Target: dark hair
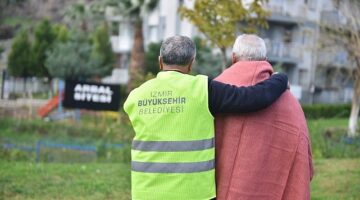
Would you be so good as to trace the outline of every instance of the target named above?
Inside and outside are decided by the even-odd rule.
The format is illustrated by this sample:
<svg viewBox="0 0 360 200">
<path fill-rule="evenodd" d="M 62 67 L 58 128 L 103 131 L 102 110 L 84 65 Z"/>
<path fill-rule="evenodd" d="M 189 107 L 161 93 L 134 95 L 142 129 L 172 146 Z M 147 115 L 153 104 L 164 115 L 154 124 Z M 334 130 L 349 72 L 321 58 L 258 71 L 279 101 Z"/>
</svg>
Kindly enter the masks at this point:
<svg viewBox="0 0 360 200">
<path fill-rule="evenodd" d="M 162 43 L 160 51 L 160 57 L 162 57 L 163 61 L 164 64 L 169 65 L 177 65 L 184 66 L 190 64 L 195 57 L 196 52 L 196 48 L 194 42 L 189 38 L 185 36 L 175 36 L 168 38 Z"/>
</svg>

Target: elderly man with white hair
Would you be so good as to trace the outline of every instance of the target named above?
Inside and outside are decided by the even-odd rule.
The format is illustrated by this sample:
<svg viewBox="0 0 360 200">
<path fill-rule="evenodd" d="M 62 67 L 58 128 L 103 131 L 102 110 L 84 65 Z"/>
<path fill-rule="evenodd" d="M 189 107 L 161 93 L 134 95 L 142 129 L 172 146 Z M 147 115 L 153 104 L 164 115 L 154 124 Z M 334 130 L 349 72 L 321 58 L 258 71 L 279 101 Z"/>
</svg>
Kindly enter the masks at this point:
<svg viewBox="0 0 360 200">
<path fill-rule="evenodd" d="M 217 190 L 217 200 L 244 200 L 248 199 L 255 200 L 265 199 L 270 200 L 285 200 L 310 199 L 310 182 L 313 175 L 313 171 L 310 141 L 306 121 L 300 104 L 290 92 L 286 91 L 276 102 L 266 109 L 254 113 L 244 114 L 220 114 L 216 116 L 216 168 Z M 215 79 L 217 81 L 238 86 L 250 86 L 268 78 L 273 72 L 273 68 L 266 60 L 266 48 L 264 40 L 257 36 L 244 34 L 239 36 L 236 40 L 233 47 L 233 65 Z"/>
</svg>

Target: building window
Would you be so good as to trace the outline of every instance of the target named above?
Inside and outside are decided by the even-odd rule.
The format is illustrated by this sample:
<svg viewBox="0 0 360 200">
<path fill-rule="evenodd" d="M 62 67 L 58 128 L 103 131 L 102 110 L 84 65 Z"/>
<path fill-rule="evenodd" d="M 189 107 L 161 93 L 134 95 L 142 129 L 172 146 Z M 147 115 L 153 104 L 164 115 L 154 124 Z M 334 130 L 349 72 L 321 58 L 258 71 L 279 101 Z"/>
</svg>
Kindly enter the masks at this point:
<svg viewBox="0 0 360 200">
<path fill-rule="evenodd" d="M 308 82 L 308 71 L 304 69 L 300 69 L 299 74 L 299 83 L 301 86 L 305 86 Z"/>
<path fill-rule="evenodd" d="M 310 45 L 312 42 L 313 37 L 312 39 L 312 37 L 313 35 L 311 30 L 305 29 L 307 30 L 303 30 L 302 35 L 302 44 L 306 45 Z"/>
<path fill-rule="evenodd" d="M 159 38 L 163 38 L 165 37 L 166 25 L 166 17 L 164 16 L 160 16 L 159 23 L 159 27 L 158 25 L 159 29 Z"/>
<path fill-rule="evenodd" d="M 337 7 L 337 10 L 340 6 L 340 0 L 335 0 L 334 5 L 336 9 Z"/>
<path fill-rule="evenodd" d="M 120 23 L 117 21 L 112 21 L 111 26 L 111 33 L 113 36 L 117 36 L 119 35 Z"/>
<path fill-rule="evenodd" d="M 326 79 L 325 82 L 325 86 L 331 87 L 333 86 L 335 81 L 336 75 L 337 70 L 334 68 L 328 68 L 330 69 L 326 69 L 325 75 Z"/>
<path fill-rule="evenodd" d="M 158 27 L 153 25 L 154 26 L 149 26 L 149 41 L 152 42 L 157 42 L 158 38 Z"/>
<path fill-rule="evenodd" d="M 284 34 L 283 37 L 283 41 L 286 43 L 290 43 L 292 40 L 292 31 L 287 29 L 286 29 L 283 34 Z"/>
<path fill-rule="evenodd" d="M 312 10 L 316 10 L 317 6 L 317 0 L 310 0 L 312 1 L 308 0 L 304 0 L 304 2 L 308 7 L 308 8 Z"/>
</svg>

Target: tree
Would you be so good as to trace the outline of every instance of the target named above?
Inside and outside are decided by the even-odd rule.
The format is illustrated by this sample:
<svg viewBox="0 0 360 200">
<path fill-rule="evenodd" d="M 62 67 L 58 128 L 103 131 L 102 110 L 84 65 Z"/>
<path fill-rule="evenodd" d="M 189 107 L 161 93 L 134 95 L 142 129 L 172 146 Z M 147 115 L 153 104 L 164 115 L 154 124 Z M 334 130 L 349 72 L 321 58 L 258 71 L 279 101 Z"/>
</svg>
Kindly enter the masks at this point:
<svg viewBox="0 0 360 200">
<path fill-rule="evenodd" d="M 210 77 L 216 77 L 221 71 L 221 62 L 217 57 L 219 56 L 214 56 L 212 50 L 205 40 L 204 40 L 199 37 L 196 37 L 193 39 L 196 45 L 196 57 L 192 71 L 196 74 L 204 74 L 209 76 Z"/>
<path fill-rule="evenodd" d="M 93 49 L 92 56 L 97 57 L 98 55 L 101 61 L 101 63 L 100 64 L 104 71 L 103 73 L 106 74 L 111 74 L 113 68 L 114 62 L 114 55 L 110 41 L 108 27 L 106 23 L 105 23 L 100 26 L 97 29 L 94 34 L 92 38 L 92 43 Z"/>
<path fill-rule="evenodd" d="M 57 36 L 55 32 L 53 27 L 48 20 L 44 20 L 38 24 L 35 29 L 34 38 L 34 45 L 32 49 L 31 58 L 32 59 L 31 64 L 33 65 L 30 70 L 33 70 L 33 74 L 37 76 L 38 77 L 49 77 L 49 73 L 46 67 L 45 66 L 45 62 L 47 57 L 46 52 L 51 50 L 51 49 L 53 45 L 56 40 Z"/>
<path fill-rule="evenodd" d="M 212 50 L 205 40 L 198 37 L 193 38 L 196 46 L 196 58 L 192 70 L 193 74 L 204 74 L 213 77 L 217 76 L 221 71 L 221 61 L 214 56 Z M 158 58 L 162 42 L 155 42 L 149 44 L 145 53 L 145 58 L 146 74 L 150 73 L 155 75 L 160 71 L 159 67 Z"/>
<path fill-rule="evenodd" d="M 60 42 L 65 43 L 67 41 L 68 37 L 68 30 L 66 26 L 62 25 L 54 25 L 53 29 L 56 34 L 56 38 L 55 42 Z"/>
<path fill-rule="evenodd" d="M 105 69 L 102 64 L 104 61 L 102 56 L 96 53 L 89 40 L 83 32 L 72 31 L 70 35 L 66 42 L 60 42 L 56 43 L 52 51 L 48 53 L 48 57 L 45 64 L 49 71 L 52 76 L 57 77 L 64 79 L 87 79 L 97 77 L 103 77 L 109 74 L 109 70 L 106 66 Z"/>
<path fill-rule="evenodd" d="M 323 44 L 325 43 L 325 48 L 330 44 L 331 48 L 342 46 L 347 53 L 349 60 L 349 66 L 345 69 L 349 70 L 349 71 L 352 76 L 353 84 L 353 92 L 351 113 L 349 118 L 348 131 L 348 137 L 356 137 L 357 126 L 360 106 L 360 2 L 357 0 L 344 0 L 342 1 L 334 1 L 337 5 L 338 10 L 341 15 L 338 16 L 343 16 L 347 23 L 341 23 L 341 19 L 340 17 L 337 23 L 332 21 L 331 23 L 325 22 L 321 24 L 323 38 L 327 36 L 326 42 L 322 42 Z"/>
<path fill-rule="evenodd" d="M 6 16 L 7 18 L 7 14 L 11 13 L 13 10 L 13 8 L 21 5 L 27 1 L 28 0 L 0 0 L 0 11 L 1 9 L 0 16 L 0 23 Z"/>
<path fill-rule="evenodd" d="M 0 48 L 0 58 L 1 60 L 1 56 L 2 54 L 5 50 L 1 45 Z"/>
<path fill-rule="evenodd" d="M 255 32 L 257 27 L 267 27 L 267 23 L 266 18 L 268 14 L 262 7 L 261 3 L 267 0 L 253 0 L 251 3 L 245 4 L 240 0 L 196 0 L 193 9 L 184 7 L 180 7 L 179 10 L 181 17 L 187 19 L 197 27 L 205 36 L 208 39 L 221 50 L 222 56 L 222 66 L 224 71 L 227 63 L 226 49 L 234 43 L 237 30 L 247 33 Z"/>
<path fill-rule="evenodd" d="M 155 42 L 149 44 L 147 50 L 145 54 L 145 67 L 146 65 L 145 72 L 147 73 L 151 73 L 154 75 L 156 75 L 159 71 L 159 64 L 158 59 L 160 51 L 161 46 L 161 42 L 155 43 Z"/>
<path fill-rule="evenodd" d="M 19 18 L 17 10 L 23 8 L 28 0 L 0 0 L 0 40 L 6 40 L 11 39 L 16 36 L 16 33 L 19 27 L 19 23 L 15 24 L 10 23 L 5 23 L 3 22 L 10 20 L 8 19 L 14 18 L 18 19 Z"/>
<path fill-rule="evenodd" d="M 9 74 L 15 77 L 19 77 L 23 78 L 23 84 L 24 92 L 26 89 L 26 81 L 27 77 L 29 77 L 33 75 L 33 71 L 31 69 L 31 45 L 27 32 L 24 31 L 22 32 L 16 36 L 13 42 L 11 51 L 8 57 L 8 68 Z"/>
<path fill-rule="evenodd" d="M 65 8 L 64 17 L 64 22 L 69 26 L 76 29 L 79 29 L 85 32 L 90 33 L 100 24 L 104 23 L 105 10 L 104 1 L 89 1 L 85 3 L 75 3 Z"/>
<path fill-rule="evenodd" d="M 128 92 L 135 88 L 140 78 L 140 80 L 144 78 L 145 66 L 144 37 L 143 39 L 143 18 L 146 13 L 156 8 L 157 4 L 158 4 L 159 0 L 120 0 L 122 1 L 114 0 L 110 0 L 108 5 L 117 8 L 120 14 L 133 20 L 132 24 L 134 32 L 133 46 L 131 54 L 129 70 L 130 79 L 128 85 Z"/>
<path fill-rule="evenodd" d="M 16 36 L 13 42 L 11 51 L 8 57 L 8 70 L 11 75 L 17 77 L 21 77 L 25 78 L 30 76 L 31 75 L 32 75 L 29 64 L 31 59 L 30 58 L 31 46 L 27 32 L 24 31 L 22 32 Z"/>
<path fill-rule="evenodd" d="M 89 12 L 87 12 L 85 5 L 80 3 L 78 3 L 72 5 L 65 10 L 65 21 L 66 21 L 71 25 L 76 27 L 74 28 L 79 28 L 83 31 L 85 32 L 88 31 L 88 21 L 86 20 L 89 16 Z"/>
</svg>

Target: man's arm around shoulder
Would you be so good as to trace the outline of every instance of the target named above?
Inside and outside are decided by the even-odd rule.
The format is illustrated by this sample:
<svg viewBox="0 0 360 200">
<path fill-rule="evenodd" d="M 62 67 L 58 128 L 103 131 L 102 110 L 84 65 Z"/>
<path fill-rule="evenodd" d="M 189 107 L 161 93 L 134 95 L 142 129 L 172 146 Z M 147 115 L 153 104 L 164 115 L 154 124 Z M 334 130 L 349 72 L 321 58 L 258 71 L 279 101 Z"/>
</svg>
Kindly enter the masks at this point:
<svg viewBox="0 0 360 200">
<path fill-rule="evenodd" d="M 273 75 L 268 79 L 257 84 L 253 86 L 245 87 L 238 87 L 231 85 L 212 80 L 209 80 L 209 109 L 214 116 L 217 113 L 240 113 L 257 111 L 267 107 L 277 100 L 281 95 L 288 87 L 288 78 L 286 74 L 282 73 L 278 73 Z"/>
</svg>

